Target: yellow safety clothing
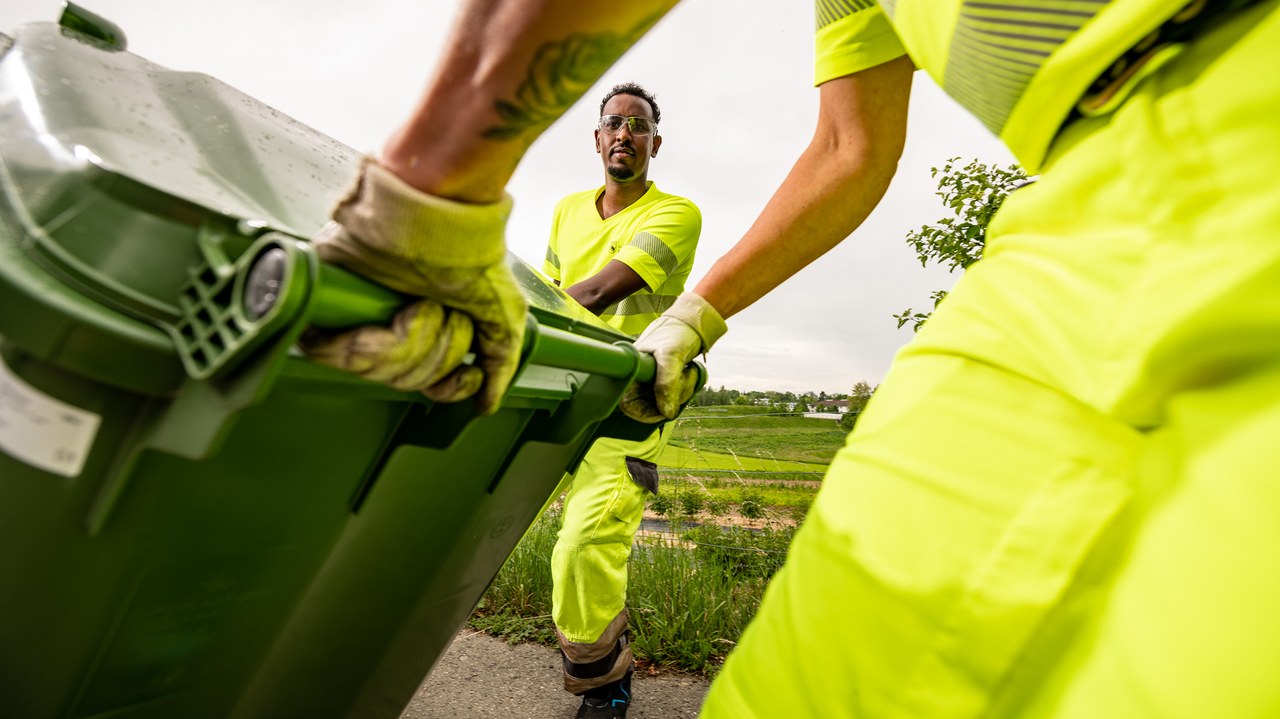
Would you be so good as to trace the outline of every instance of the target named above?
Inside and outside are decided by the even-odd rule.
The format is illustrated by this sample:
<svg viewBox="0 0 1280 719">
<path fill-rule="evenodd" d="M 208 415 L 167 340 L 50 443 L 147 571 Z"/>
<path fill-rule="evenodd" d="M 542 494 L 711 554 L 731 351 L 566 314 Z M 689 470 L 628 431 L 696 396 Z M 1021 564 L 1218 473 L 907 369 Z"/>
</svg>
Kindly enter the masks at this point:
<svg viewBox="0 0 1280 719">
<path fill-rule="evenodd" d="M 651 180 L 647 192 L 632 205 L 603 220 L 595 206 L 604 187 L 568 195 L 555 208 L 551 236 L 543 270 L 546 275 L 567 288 L 596 274 L 612 259 L 624 263 L 644 280 L 646 287 L 601 312 L 601 319 L 624 333 L 636 336 L 675 302 L 690 274 L 702 223 L 701 212 L 689 199 L 661 192 Z"/>
<path fill-rule="evenodd" d="M 628 558 L 649 491 L 628 467 L 628 457 L 656 464 L 670 432 L 658 431 L 642 442 L 603 438 L 596 441 L 571 479 L 564 501 L 562 525 L 552 557 L 553 591 L 553 622 L 568 642 L 587 644 L 596 642 L 604 630 L 625 608 Z M 656 469 L 652 486 L 656 487 Z"/>
<path fill-rule="evenodd" d="M 658 430 L 641 442 L 603 438 L 595 442 L 573 475 L 566 475 L 561 487 L 569 487 L 564 502 L 561 527 L 551 560 L 553 584 L 552 616 L 565 657 L 565 689 L 575 693 L 619 679 L 632 667 L 625 610 L 628 557 L 642 517 L 647 493 L 657 491 L 657 462 L 669 433 Z M 622 332 L 637 335 L 677 300 L 691 271 L 701 227 L 701 213 L 689 199 L 663 193 L 650 181 L 646 193 L 630 206 L 602 220 L 595 204 L 605 188 L 570 194 L 556 205 L 544 272 L 566 288 L 592 277 L 614 259 L 627 265 L 645 281 L 646 287 L 601 312 L 602 319 Z"/>
<path fill-rule="evenodd" d="M 1134 47 L 1189 4 L 1187 0 L 879 0 L 816 0 L 817 18 L 815 79 L 818 84 L 874 66 L 906 53 L 948 93 L 1002 139 L 1029 173 L 1039 172 L 1047 148 L 1086 90 L 1128 49 Z M 1163 57 L 1148 64 L 1148 71 L 1167 58 Z"/>
<path fill-rule="evenodd" d="M 991 718 L 1275 717 L 1280 714 L 1280 686 L 1267 670 L 1280 664 L 1280 485 L 1280 185 L 1280 76 L 1280 11 L 1273 0 L 1222 17 L 1137 81 L 1111 112 L 1070 122 L 1051 145 L 1040 180 L 1011 194 L 989 228 L 986 251 L 898 358 L 836 460 L 760 610 L 711 688 L 702 715 L 710 719 L 762 717 Z M 1152 5 L 1116 1 L 1101 13 Z M 910 46 L 923 30 L 899 32 Z M 912 17 L 899 0 L 897 22 Z"/>
</svg>

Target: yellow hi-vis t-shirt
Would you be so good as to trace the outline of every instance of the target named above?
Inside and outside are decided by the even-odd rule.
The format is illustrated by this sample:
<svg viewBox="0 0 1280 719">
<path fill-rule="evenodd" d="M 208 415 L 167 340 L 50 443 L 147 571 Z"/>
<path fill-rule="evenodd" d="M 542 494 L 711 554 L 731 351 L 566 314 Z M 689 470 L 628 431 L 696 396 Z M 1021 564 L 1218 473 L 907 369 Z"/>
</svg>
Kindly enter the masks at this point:
<svg viewBox="0 0 1280 719">
<path fill-rule="evenodd" d="M 662 192 L 650 181 L 647 192 L 632 205 L 606 219 L 601 219 L 595 204 L 604 187 L 572 194 L 562 199 L 556 206 L 543 272 L 566 288 L 595 275 L 612 259 L 624 263 L 644 280 L 646 287 L 604 310 L 600 316 L 608 325 L 634 337 L 672 305 L 684 288 L 692 267 L 702 222 L 700 211 L 689 199 Z"/>
<path fill-rule="evenodd" d="M 857 72 L 907 54 L 948 93 L 1002 139 L 1029 173 L 1037 173 L 1054 138 L 1088 88 L 1123 55 L 1188 5 L 1188 0 L 878 0 L 815 0 L 816 22 L 815 85 Z"/>
</svg>

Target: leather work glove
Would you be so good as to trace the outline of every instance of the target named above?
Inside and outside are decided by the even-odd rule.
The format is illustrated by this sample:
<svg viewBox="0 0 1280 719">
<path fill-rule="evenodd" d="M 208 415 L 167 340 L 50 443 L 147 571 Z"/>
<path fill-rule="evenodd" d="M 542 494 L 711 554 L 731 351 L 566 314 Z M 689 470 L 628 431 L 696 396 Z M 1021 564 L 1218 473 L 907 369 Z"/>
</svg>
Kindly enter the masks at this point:
<svg viewBox="0 0 1280 719">
<path fill-rule="evenodd" d="M 425 298 L 399 311 L 390 328 L 367 326 L 332 335 L 312 328 L 303 338 L 302 348 L 317 362 L 349 371 L 403 390 L 418 390 L 440 402 L 458 401 L 474 394 L 478 409 L 485 414 L 495 411 L 517 369 L 528 307 L 507 265 L 504 232 L 512 204 L 509 195 L 490 205 L 475 205 L 433 197 L 411 187 L 370 158 L 365 158 L 355 179 L 332 213 L 333 219 L 312 243 L 323 261 L 347 269 L 394 290 Z M 460 365 L 467 350 L 476 352 L 474 366 Z"/>
<path fill-rule="evenodd" d="M 669 310 L 648 326 L 635 342 L 635 349 L 654 355 L 657 373 L 652 384 L 633 383 L 625 392 L 620 402 L 620 410 L 629 417 L 642 422 L 653 423 L 675 419 L 681 407 L 692 398 L 698 378 L 698 371 L 689 364 L 697 355 L 705 353 L 728 329 L 718 311 L 694 292 L 684 292 Z"/>
<path fill-rule="evenodd" d="M 471 319 L 464 312 L 448 309 L 433 300 L 421 300 L 404 307 L 394 317 L 389 328 L 370 325 L 336 334 L 327 334 L 313 329 L 304 334 L 301 346 L 314 361 L 353 373 L 403 391 L 420 391 L 435 401 L 452 402 L 474 395 L 483 383 L 483 372 L 478 368 L 461 364 L 472 343 L 474 330 Z"/>
</svg>

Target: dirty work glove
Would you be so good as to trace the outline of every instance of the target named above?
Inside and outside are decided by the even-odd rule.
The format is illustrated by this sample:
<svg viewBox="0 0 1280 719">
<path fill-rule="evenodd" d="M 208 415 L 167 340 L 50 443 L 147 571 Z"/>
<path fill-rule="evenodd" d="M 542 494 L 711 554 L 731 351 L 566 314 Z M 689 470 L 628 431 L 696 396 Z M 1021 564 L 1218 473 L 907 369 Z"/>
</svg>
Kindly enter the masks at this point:
<svg viewBox="0 0 1280 719">
<path fill-rule="evenodd" d="M 620 409 L 628 416 L 641 422 L 652 423 L 675 419 L 682 405 L 688 402 L 694 393 L 698 376 L 697 370 L 688 364 L 698 355 L 706 352 L 728 329 L 718 311 L 694 292 L 684 292 L 669 310 L 648 326 L 635 342 L 636 349 L 653 355 L 656 362 L 656 374 L 652 384 L 633 383 L 625 392 L 620 402 Z"/>
<path fill-rule="evenodd" d="M 510 196 L 489 205 L 468 204 L 432 197 L 411 187 L 370 158 L 364 159 L 355 180 L 334 209 L 333 219 L 313 242 L 321 260 L 347 269 L 397 291 L 426 298 L 400 311 L 390 329 L 365 327 L 328 337 L 312 329 L 302 346 L 316 361 L 361 374 L 402 389 L 416 389 L 439 401 L 456 401 L 474 394 L 478 409 L 486 414 L 495 411 L 518 366 L 526 318 L 526 303 L 505 261 L 504 227 L 511 210 Z M 460 366 L 459 348 L 465 335 L 467 348 L 477 355 L 473 366 Z M 463 327 L 469 323 L 474 329 L 473 335 Z M 448 337 L 436 335 L 440 327 Z"/>
<path fill-rule="evenodd" d="M 437 402 L 453 402 L 474 395 L 483 382 L 483 372 L 477 368 L 461 364 L 473 341 L 472 320 L 464 312 L 448 309 L 433 300 L 419 300 L 398 311 L 389 327 L 370 325 L 337 334 L 309 331 L 302 337 L 302 347 L 314 361 L 348 371 L 403 391 L 420 391 Z"/>
</svg>

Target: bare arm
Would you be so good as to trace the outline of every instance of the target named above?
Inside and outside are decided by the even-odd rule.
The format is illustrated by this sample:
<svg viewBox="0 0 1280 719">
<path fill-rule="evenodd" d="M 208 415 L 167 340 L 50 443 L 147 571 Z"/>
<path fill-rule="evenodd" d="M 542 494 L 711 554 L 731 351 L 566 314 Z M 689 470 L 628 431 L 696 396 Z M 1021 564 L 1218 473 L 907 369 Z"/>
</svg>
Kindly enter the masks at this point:
<svg viewBox="0 0 1280 719">
<path fill-rule="evenodd" d="M 617 302 L 646 287 L 646 283 L 631 267 L 617 260 L 611 260 L 596 274 L 567 288 L 566 292 L 582 305 L 598 316 L 604 309 Z"/>
<path fill-rule="evenodd" d="M 835 79 L 820 86 L 820 113 L 814 137 L 759 217 L 739 242 L 714 265 L 695 290 L 726 319 L 745 308 L 842 241 L 862 223 L 879 202 L 895 172 L 904 142 L 907 108 L 913 64 L 904 57 L 853 75 Z"/>
<path fill-rule="evenodd" d="M 388 139 L 378 162 L 416 189 L 441 197 L 475 203 L 498 201 L 515 167 L 533 141 L 601 76 L 623 53 L 677 2 L 673 0 L 639 0 L 622 4 L 578 2 L 574 0 L 472 0 L 463 7 L 453 28 L 442 62 L 408 121 Z"/>
</svg>

